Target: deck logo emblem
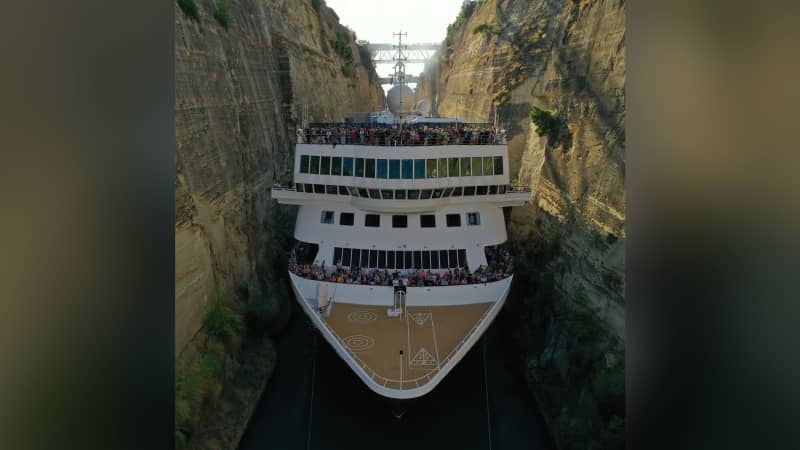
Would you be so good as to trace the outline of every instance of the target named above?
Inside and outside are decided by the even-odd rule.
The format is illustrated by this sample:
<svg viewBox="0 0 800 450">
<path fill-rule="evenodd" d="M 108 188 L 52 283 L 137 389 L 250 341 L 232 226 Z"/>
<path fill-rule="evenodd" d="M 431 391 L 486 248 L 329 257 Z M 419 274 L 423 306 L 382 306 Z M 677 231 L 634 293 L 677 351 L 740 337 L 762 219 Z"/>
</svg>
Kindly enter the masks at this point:
<svg viewBox="0 0 800 450">
<path fill-rule="evenodd" d="M 362 324 L 366 324 L 374 321 L 378 318 L 375 312 L 367 310 L 357 310 L 359 311 L 350 312 L 347 317 L 349 322 L 353 323 Z"/>
<path fill-rule="evenodd" d="M 410 362 L 409 366 L 437 366 L 437 360 L 426 348 L 422 347 L 420 349 Z"/>
<path fill-rule="evenodd" d="M 422 326 L 426 322 L 431 319 L 432 313 L 430 312 L 407 312 L 408 317 L 412 318 L 417 325 Z"/>
</svg>

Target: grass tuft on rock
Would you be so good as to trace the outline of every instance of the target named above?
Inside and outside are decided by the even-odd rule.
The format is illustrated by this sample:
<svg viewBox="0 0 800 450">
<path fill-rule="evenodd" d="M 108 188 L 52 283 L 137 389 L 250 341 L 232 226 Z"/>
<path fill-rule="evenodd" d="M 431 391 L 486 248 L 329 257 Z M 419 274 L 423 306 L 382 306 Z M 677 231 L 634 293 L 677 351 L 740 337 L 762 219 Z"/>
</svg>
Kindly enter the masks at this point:
<svg viewBox="0 0 800 450">
<path fill-rule="evenodd" d="M 228 3 L 226 1 L 222 1 L 217 4 L 214 12 L 214 16 L 218 23 L 225 29 L 229 29 L 232 21 L 231 17 Z"/>
<path fill-rule="evenodd" d="M 199 22 L 199 10 L 194 0 L 177 0 L 178 5 L 183 12 L 189 17 L 194 20 Z"/>
</svg>

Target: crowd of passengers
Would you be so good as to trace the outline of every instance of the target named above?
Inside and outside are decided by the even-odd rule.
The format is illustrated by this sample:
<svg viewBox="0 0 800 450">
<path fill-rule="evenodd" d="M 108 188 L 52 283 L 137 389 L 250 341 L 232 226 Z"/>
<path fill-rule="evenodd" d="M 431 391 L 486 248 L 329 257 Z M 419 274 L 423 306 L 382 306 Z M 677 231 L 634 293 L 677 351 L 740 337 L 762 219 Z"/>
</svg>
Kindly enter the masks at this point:
<svg viewBox="0 0 800 450">
<path fill-rule="evenodd" d="M 306 279 L 351 284 L 404 287 L 408 286 L 417 287 L 480 284 L 505 279 L 513 273 L 513 259 L 508 251 L 500 246 L 493 249 L 487 248 L 487 254 L 488 266 L 481 266 L 472 273 L 462 268 L 444 269 L 378 269 L 372 269 L 356 267 L 352 268 L 344 267 L 339 260 L 334 267 L 326 266 L 324 260 L 321 266 L 316 264 L 298 264 L 293 254 L 290 258 L 289 270 L 293 273 Z"/>
<path fill-rule="evenodd" d="M 497 133 L 496 128 L 472 127 L 439 127 L 412 125 L 408 127 L 377 127 L 371 128 L 342 125 L 342 126 L 319 128 L 304 128 L 304 143 L 317 144 L 332 144 L 335 148 L 337 144 L 404 146 L 416 146 L 460 144 L 502 144 L 502 135 Z"/>
</svg>

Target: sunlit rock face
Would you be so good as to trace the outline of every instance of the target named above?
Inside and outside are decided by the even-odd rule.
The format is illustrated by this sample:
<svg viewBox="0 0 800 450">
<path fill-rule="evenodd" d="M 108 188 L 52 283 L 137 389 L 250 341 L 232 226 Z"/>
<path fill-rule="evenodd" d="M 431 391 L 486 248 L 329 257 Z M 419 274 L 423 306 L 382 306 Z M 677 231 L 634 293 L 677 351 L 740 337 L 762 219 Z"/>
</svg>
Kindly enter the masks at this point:
<svg viewBox="0 0 800 450">
<path fill-rule="evenodd" d="M 437 60 L 428 63 L 417 88 L 417 99 L 435 99 L 433 107 L 442 116 L 460 116 L 471 122 L 492 122 L 496 113 L 501 127 L 510 131 L 509 149 L 512 177 L 533 189 L 531 205 L 514 209 L 509 234 L 518 239 L 529 239 L 555 227 L 568 233 L 562 247 L 567 259 L 574 262 L 575 270 L 562 278 L 559 285 L 567 298 L 588 297 L 587 302 L 620 337 L 624 336 L 624 284 L 608 287 L 605 278 L 624 279 L 625 198 L 625 0 L 486 0 L 480 3 L 442 45 Z M 529 116 L 530 105 L 552 111 L 560 124 L 552 137 L 538 136 Z M 595 247 L 586 244 L 592 236 L 615 244 Z"/>
<path fill-rule="evenodd" d="M 271 234 L 266 224 L 275 212 L 269 192 L 273 183 L 291 181 L 295 129 L 305 118 L 311 121 L 339 121 L 353 111 L 374 111 L 384 105 L 384 96 L 375 73 L 361 57 L 352 35 L 338 23 L 338 19 L 324 4 L 317 12 L 308 0 L 234 0 L 229 3 L 232 19 L 229 29 L 222 28 L 213 17 L 215 2 L 211 0 L 196 0 L 201 20 L 190 19 L 175 5 L 176 143 L 177 178 L 176 183 L 176 355 L 201 327 L 205 306 L 214 288 L 229 296 L 238 288 L 252 284 L 270 263 L 265 255 Z M 352 49 L 353 60 L 348 77 L 344 75 L 345 60 L 330 47 L 338 32 L 343 33 Z"/>
</svg>

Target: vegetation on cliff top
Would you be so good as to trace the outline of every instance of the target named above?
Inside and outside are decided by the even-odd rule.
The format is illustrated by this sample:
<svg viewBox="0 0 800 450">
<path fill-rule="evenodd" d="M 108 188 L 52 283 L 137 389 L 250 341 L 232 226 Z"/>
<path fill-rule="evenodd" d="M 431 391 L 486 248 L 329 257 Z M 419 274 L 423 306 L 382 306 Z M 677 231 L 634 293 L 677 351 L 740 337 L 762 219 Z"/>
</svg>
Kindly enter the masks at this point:
<svg viewBox="0 0 800 450">
<path fill-rule="evenodd" d="M 448 25 L 445 41 L 445 45 L 448 47 L 452 46 L 454 33 L 459 30 L 466 20 L 472 15 L 480 1 L 478 0 L 464 0 L 460 10 L 454 22 Z"/>
</svg>

